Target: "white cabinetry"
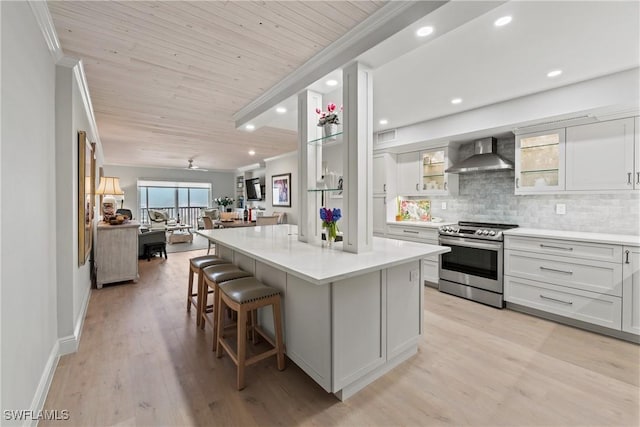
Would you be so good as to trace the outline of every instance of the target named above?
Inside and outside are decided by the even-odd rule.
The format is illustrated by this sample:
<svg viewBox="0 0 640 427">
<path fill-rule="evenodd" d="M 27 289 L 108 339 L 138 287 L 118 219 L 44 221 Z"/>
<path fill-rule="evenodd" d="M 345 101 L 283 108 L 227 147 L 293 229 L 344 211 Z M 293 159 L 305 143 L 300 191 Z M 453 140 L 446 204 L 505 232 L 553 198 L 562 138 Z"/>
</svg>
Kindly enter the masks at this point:
<svg viewBox="0 0 640 427">
<path fill-rule="evenodd" d="M 386 197 L 383 195 L 374 195 L 372 199 L 373 219 L 373 234 L 380 236 L 384 235 L 386 231 L 387 214 L 387 210 Z"/>
<path fill-rule="evenodd" d="M 434 227 L 414 226 L 402 224 L 389 224 L 387 227 L 387 234 L 389 238 L 418 242 L 427 244 L 438 245 L 438 228 Z M 421 283 L 427 282 L 434 285 L 438 283 L 439 275 L 439 267 L 440 255 L 435 255 L 422 259 L 422 277 Z"/>
<path fill-rule="evenodd" d="M 620 190 L 640 188 L 640 184 L 636 184 L 638 172 L 640 165 L 634 163 L 634 151 L 637 151 L 638 140 L 634 142 L 634 118 L 607 121 L 578 126 L 568 127 L 566 131 L 566 190 Z"/>
<path fill-rule="evenodd" d="M 622 331 L 640 335 L 640 248 L 636 247 L 624 247 L 623 274 L 623 286 Z"/>
<path fill-rule="evenodd" d="M 519 135 L 516 138 L 515 161 L 515 194 L 528 194 L 543 193 L 565 189 L 565 128 Z"/>
<path fill-rule="evenodd" d="M 418 195 L 420 192 L 421 172 L 420 163 L 420 152 L 411 152 L 409 153 L 402 153 L 397 155 L 397 185 L 398 195 L 406 196 L 413 195 Z"/>
<path fill-rule="evenodd" d="M 571 319 L 620 331 L 621 327 L 623 294 L 622 285 L 622 246 L 593 242 L 511 236 L 505 236 L 504 268 L 505 274 L 504 295 L 508 304 L 515 304 Z"/>
<path fill-rule="evenodd" d="M 138 234 L 139 224 L 132 221 L 126 224 L 116 225 L 111 225 L 104 223 L 100 223 L 97 228 L 96 239 L 96 255 L 97 289 L 102 288 L 103 284 L 138 279 Z"/>
<path fill-rule="evenodd" d="M 457 174 L 448 174 L 444 171 L 451 166 L 454 160 L 451 155 L 448 147 L 440 147 L 423 151 L 397 154 L 398 196 L 448 195 L 454 195 L 458 193 L 458 178 Z"/>
</svg>

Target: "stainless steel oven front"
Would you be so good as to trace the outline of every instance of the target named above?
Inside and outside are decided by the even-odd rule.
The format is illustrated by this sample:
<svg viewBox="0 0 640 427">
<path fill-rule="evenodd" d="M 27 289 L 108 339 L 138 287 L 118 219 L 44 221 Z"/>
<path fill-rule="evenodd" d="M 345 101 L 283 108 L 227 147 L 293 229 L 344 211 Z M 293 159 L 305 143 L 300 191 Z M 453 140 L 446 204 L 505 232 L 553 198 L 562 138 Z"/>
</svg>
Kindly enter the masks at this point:
<svg viewBox="0 0 640 427">
<path fill-rule="evenodd" d="M 451 252 L 442 254 L 439 270 L 440 279 L 459 284 L 502 294 L 503 290 L 503 241 L 487 241 L 478 239 L 458 237 L 448 237 L 440 236 L 439 241 L 440 245 L 451 248 Z"/>
</svg>

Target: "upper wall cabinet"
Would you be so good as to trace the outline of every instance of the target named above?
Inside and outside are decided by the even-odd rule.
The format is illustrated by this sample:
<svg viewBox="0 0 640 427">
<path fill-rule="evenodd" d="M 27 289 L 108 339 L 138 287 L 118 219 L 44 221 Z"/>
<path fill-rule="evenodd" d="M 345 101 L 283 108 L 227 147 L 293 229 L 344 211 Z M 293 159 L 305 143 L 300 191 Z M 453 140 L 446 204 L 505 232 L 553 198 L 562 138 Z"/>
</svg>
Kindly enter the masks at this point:
<svg viewBox="0 0 640 427">
<path fill-rule="evenodd" d="M 519 135 L 516 138 L 515 165 L 515 194 L 527 194 L 544 193 L 565 190 L 565 128 Z"/>
<path fill-rule="evenodd" d="M 444 171 L 451 166 L 453 161 L 450 155 L 450 151 L 448 147 L 442 147 L 423 151 L 398 154 L 397 159 L 398 194 L 402 196 L 447 195 L 454 195 L 458 193 L 458 176 L 455 174 L 448 174 Z"/>
<path fill-rule="evenodd" d="M 640 189 L 640 165 L 634 161 L 634 153 L 638 153 L 638 142 L 634 137 L 634 118 L 626 118 L 566 128 L 566 148 L 567 152 L 566 171 L 566 190 L 615 190 Z"/>
<path fill-rule="evenodd" d="M 372 181 L 373 187 L 372 191 L 374 195 L 384 195 L 389 194 L 395 197 L 396 169 L 395 155 L 389 153 L 373 154 L 373 177 Z"/>
</svg>

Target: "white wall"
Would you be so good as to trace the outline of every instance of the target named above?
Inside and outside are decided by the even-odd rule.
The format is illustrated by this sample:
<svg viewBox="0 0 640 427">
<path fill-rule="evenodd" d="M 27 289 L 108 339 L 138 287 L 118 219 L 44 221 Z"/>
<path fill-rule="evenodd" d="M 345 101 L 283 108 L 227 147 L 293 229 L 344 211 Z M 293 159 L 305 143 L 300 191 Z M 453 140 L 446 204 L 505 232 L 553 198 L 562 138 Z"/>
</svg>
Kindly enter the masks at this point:
<svg viewBox="0 0 640 427">
<path fill-rule="evenodd" d="M 55 67 L 47 46 L 28 3 L 24 2 L 0 2 L 1 14 L 1 84 L 2 88 L 1 131 L 1 204 L 3 208 L 1 227 L 0 257 L 2 261 L 1 282 L 2 303 L 1 322 L 2 358 L 1 362 L 2 380 L 0 392 L 3 409 L 31 409 L 39 390 L 47 387 L 42 381 L 57 356 L 57 325 L 55 239 L 57 220 L 55 189 Z M 3 419 L 2 425 L 12 424 Z"/>
<path fill-rule="evenodd" d="M 228 196 L 235 199 L 235 172 L 200 172 L 181 169 L 135 167 L 108 165 L 104 165 L 104 176 L 118 176 L 122 190 L 125 192 L 123 208 L 131 209 L 136 217 L 138 210 L 138 201 L 137 182 L 139 179 L 175 181 L 204 182 L 212 184 L 212 203 L 213 198 Z"/>
<path fill-rule="evenodd" d="M 259 202 L 258 205 L 265 205 L 267 216 L 274 211 L 285 212 L 287 215 L 287 223 L 292 224 L 298 224 L 299 210 L 298 189 L 295 188 L 298 182 L 298 170 L 297 151 L 295 151 L 269 160 L 265 160 L 265 178 L 266 198 L 264 202 Z M 291 202 L 291 208 L 272 205 L 272 191 L 271 184 L 273 175 L 287 174 L 291 172 L 291 185 L 289 191 Z"/>
<path fill-rule="evenodd" d="M 78 267 L 78 221 L 77 216 L 78 202 L 77 197 L 78 185 L 77 164 L 78 152 L 77 133 L 81 130 L 87 132 L 87 139 L 92 142 L 96 142 L 96 137 L 92 132 L 80 89 L 80 83 L 73 67 L 57 65 L 56 70 L 56 107 L 55 111 L 56 127 L 56 212 L 60 220 L 56 223 L 57 237 L 56 247 L 57 259 L 57 294 L 58 316 L 58 335 L 63 341 L 62 353 L 72 352 L 76 350 L 83 318 L 90 292 L 90 264 L 88 260 L 84 265 Z"/>
</svg>

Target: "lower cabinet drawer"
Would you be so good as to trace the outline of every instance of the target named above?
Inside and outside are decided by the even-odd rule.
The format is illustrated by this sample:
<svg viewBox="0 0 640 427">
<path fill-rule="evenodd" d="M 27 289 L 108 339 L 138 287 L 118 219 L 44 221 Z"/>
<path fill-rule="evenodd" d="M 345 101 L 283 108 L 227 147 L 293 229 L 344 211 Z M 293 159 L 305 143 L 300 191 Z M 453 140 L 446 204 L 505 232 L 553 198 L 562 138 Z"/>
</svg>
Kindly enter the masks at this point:
<svg viewBox="0 0 640 427">
<path fill-rule="evenodd" d="M 582 260 L 550 255 L 536 254 L 510 250 L 504 250 L 504 269 L 505 275 L 524 278 L 569 287 L 574 289 L 607 294 L 622 297 L 622 265 L 618 263 L 613 263 L 591 260 Z"/>
<path fill-rule="evenodd" d="M 432 261 L 427 258 L 422 260 L 422 274 L 423 278 L 422 282 L 427 281 L 433 283 L 437 283 L 439 279 L 439 262 Z"/>
<path fill-rule="evenodd" d="M 437 229 L 430 229 L 422 227 L 416 227 L 393 225 L 387 225 L 387 234 L 394 236 L 403 237 L 409 239 L 423 239 L 432 240 L 437 242 L 438 238 L 438 233 Z"/>
<path fill-rule="evenodd" d="M 505 301 L 593 324 L 618 330 L 621 330 L 621 298 L 608 295 L 597 294 L 530 280 L 505 276 L 504 291 Z"/>
</svg>

